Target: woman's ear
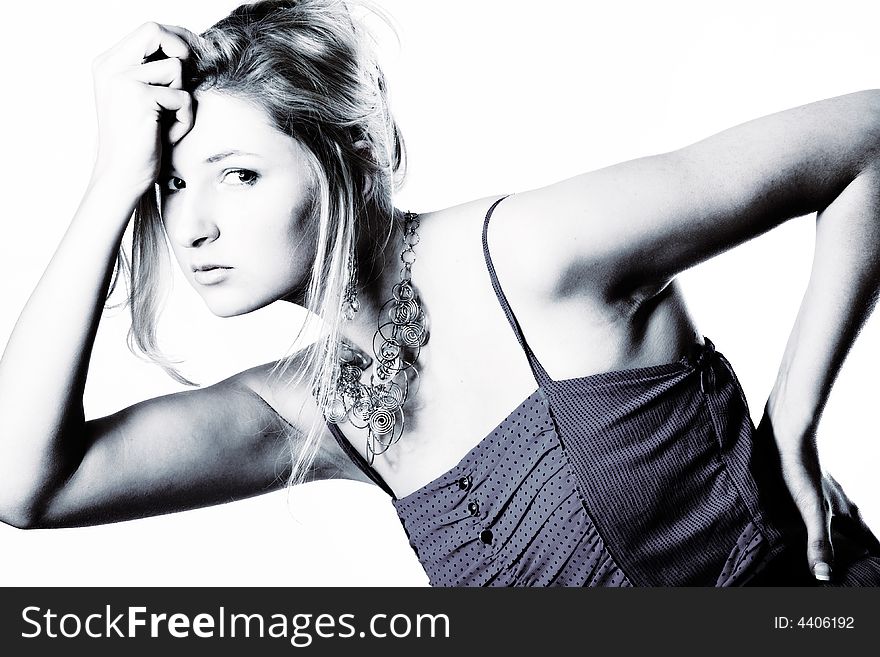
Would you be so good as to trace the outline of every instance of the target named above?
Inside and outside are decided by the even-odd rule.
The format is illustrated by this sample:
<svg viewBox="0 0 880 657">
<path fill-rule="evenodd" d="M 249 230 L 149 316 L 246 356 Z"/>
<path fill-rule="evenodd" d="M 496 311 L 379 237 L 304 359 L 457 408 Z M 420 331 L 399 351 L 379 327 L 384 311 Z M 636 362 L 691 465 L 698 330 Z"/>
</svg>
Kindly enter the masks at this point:
<svg viewBox="0 0 880 657">
<path fill-rule="evenodd" d="M 370 145 L 366 140 L 359 140 L 353 144 L 353 148 L 364 157 L 368 159 L 372 159 Z M 367 197 L 372 193 L 373 187 L 373 175 L 367 172 L 364 177 L 364 186 L 362 190 L 365 197 Z"/>
</svg>

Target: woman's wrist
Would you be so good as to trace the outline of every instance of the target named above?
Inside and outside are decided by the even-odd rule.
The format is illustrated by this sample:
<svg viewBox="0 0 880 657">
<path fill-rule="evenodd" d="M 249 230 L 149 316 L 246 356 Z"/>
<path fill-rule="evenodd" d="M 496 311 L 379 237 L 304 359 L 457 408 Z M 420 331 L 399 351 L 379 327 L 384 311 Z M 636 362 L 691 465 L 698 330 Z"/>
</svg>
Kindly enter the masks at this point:
<svg viewBox="0 0 880 657">
<path fill-rule="evenodd" d="M 149 189 L 116 176 L 108 172 L 100 172 L 95 169 L 90 180 L 77 216 L 85 214 L 89 216 L 89 222 L 103 221 L 97 217 L 102 217 L 114 227 L 125 228 L 141 196 Z"/>
<path fill-rule="evenodd" d="M 797 396 L 796 392 L 798 388 L 793 386 L 787 386 L 784 378 L 779 377 L 771 391 L 765 406 L 765 413 L 770 421 L 779 447 L 783 450 L 788 444 L 794 451 L 802 448 L 805 437 L 815 436 L 821 413 L 815 404 L 807 402 Z"/>
</svg>

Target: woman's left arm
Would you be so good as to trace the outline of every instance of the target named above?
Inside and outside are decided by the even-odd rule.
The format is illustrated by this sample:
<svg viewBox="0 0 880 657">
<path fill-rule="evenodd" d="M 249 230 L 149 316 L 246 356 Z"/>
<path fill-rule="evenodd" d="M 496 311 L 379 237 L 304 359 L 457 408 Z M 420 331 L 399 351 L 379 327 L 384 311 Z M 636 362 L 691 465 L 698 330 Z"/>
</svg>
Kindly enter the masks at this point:
<svg viewBox="0 0 880 657">
<path fill-rule="evenodd" d="M 880 89 L 861 91 L 811 103 L 752 120 L 679 149 L 619 163 L 534 190 L 518 193 L 507 199 L 492 216 L 504 218 L 505 243 L 529 245 L 527 266 L 531 272 L 559 272 L 558 289 L 600 290 L 609 299 L 621 299 L 636 290 L 663 287 L 680 272 L 773 229 L 788 220 L 828 208 L 856 178 L 880 162 Z"/>
<path fill-rule="evenodd" d="M 665 287 L 679 272 L 757 236 L 795 217 L 817 212 L 817 236 L 813 266 L 808 288 L 785 350 L 782 365 L 765 410 L 773 428 L 786 482 L 808 527 L 808 565 L 832 561 L 828 504 L 822 490 L 822 476 L 815 444 L 815 430 L 834 381 L 850 347 L 877 300 L 880 277 L 880 90 L 866 90 L 797 107 L 741 124 L 676 151 L 629 161 L 509 198 L 501 207 L 509 244 L 529 244 L 530 250 L 524 266 L 559 273 L 553 284 L 560 294 L 589 294 L 626 305 Z"/>
<path fill-rule="evenodd" d="M 778 374 L 765 408 L 765 414 L 775 436 L 784 478 L 805 522 L 808 536 L 808 562 L 811 568 L 824 561 L 829 577 L 833 558 L 830 525 L 831 505 L 844 503 L 850 507 L 833 510 L 858 517 L 858 511 L 837 487 L 838 498 L 826 499 L 822 492 L 823 477 L 817 453 L 816 434 L 820 419 L 835 379 L 849 350 L 876 303 L 880 289 L 880 162 L 863 169 L 831 203 L 817 214 L 814 258 L 809 282 L 786 346 Z M 836 487 L 835 481 L 826 479 L 826 483 Z"/>
</svg>

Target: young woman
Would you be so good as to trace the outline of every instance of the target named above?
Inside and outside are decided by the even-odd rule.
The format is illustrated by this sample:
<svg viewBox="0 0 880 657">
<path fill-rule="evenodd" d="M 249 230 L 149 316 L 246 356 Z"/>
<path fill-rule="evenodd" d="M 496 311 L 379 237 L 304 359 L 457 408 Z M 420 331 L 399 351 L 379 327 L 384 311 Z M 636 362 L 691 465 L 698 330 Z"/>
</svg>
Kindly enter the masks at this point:
<svg viewBox="0 0 880 657">
<path fill-rule="evenodd" d="M 79 211 L 20 319 L 0 363 L 0 432 L 5 438 L 0 518 L 17 527 L 55 527 L 106 522 L 213 504 L 312 479 L 346 478 L 377 483 L 388 492 L 432 584 L 476 585 L 734 585 L 752 583 L 878 583 L 877 542 L 833 479 L 822 479 L 814 434 L 832 382 L 876 294 L 877 91 L 868 90 L 813 103 L 746 123 L 684 148 L 615 165 L 527 192 L 499 194 L 417 216 L 394 207 L 393 193 L 402 173 L 403 145 L 388 105 L 382 76 L 342 3 L 306 1 L 244 6 L 199 38 L 177 27 L 147 23 L 97 60 L 95 72 L 101 142 L 93 176 Z M 228 318 L 285 299 L 322 318 L 321 337 L 283 362 L 249 369 L 208 388 L 149 400 L 104 418 L 85 421 L 82 398 L 91 347 L 125 227 L 135 210 L 131 305 L 136 346 L 164 365 L 155 340 L 155 263 L 165 234 L 185 275 L 213 313 Z M 820 213 L 814 273 L 758 431 L 752 425 L 741 388 L 726 358 L 695 328 L 675 276 L 693 265 L 810 211 Z"/>
</svg>

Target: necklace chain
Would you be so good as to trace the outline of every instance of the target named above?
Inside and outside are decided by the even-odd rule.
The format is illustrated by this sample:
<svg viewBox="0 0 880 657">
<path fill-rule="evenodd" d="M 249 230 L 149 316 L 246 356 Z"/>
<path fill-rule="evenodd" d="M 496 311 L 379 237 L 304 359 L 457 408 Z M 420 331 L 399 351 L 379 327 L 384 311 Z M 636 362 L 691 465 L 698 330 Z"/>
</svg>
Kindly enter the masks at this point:
<svg viewBox="0 0 880 657">
<path fill-rule="evenodd" d="M 360 359 L 342 360 L 337 366 L 334 389 L 330 394 L 323 410 L 326 421 L 337 424 L 347 421 L 357 428 L 367 430 L 366 452 L 371 466 L 376 455 L 384 452 L 399 440 L 403 433 L 405 424 L 404 405 L 417 379 L 418 373 L 415 364 L 428 336 L 427 320 L 411 281 L 411 270 L 416 258 L 414 247 L 419 243 L 419 219 L 416 213 L 406 212 L 402 241 L 400 281 L 393 286 L 391 298 L 379 309 L 378 326 L 373 339 L 373 367 L 369 384 L 361 383 L 362 374 L 368 363 L 363 368 L 357 364 Z"/>
</svg>

